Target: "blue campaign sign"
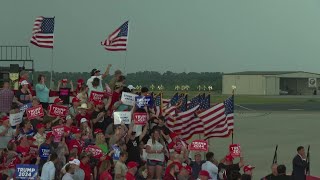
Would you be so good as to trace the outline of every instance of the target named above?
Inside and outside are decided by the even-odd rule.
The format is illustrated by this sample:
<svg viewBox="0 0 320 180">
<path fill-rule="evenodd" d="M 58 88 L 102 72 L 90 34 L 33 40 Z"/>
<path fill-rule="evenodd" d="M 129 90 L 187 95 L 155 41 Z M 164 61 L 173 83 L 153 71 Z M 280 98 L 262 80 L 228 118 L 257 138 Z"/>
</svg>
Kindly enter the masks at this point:
<svg viewBox="0 0 320 180">
<path fill-rule="evenodd" d="M 113 160 L 119 160 L 120 158 L 120 152 L 121 152 L 119 147 L 114 145 L 112 147 L 113 151 L 114 149 Z"/>
<path fill-rule="evenodd" d="M 39 149 L 39 157 L 43 159 L 48 159 L 49 156 L 51 152 L 49 151 L 51 151 L 49 146 L 47 146 L 43 144 L 42 144 Z"/>
<path fill-rule="evenodd" d="M 20 107 L 20 111 L 25 111 L 27 109 L 32 107 L 32 103 L 29 103 L 25 104 Z"/>
<path fill-rule="evenodd" d="M 143 108 L 145 106 L 152 107 L 153 105 L 153 98 L 150 96 L 138 96 L 136 97 L 135 98 L 136 104 L 138 107 L 139 108 Z"/>
<path fill-rule="evenodd" d="M 16 169 L 15 173 L 16 179 L 22 179 L 31 180 L 35 180 L 37 179 L 38 169 L 38 165 L 24 164 L 17 164 L 16 167 Z"/>
</svg>

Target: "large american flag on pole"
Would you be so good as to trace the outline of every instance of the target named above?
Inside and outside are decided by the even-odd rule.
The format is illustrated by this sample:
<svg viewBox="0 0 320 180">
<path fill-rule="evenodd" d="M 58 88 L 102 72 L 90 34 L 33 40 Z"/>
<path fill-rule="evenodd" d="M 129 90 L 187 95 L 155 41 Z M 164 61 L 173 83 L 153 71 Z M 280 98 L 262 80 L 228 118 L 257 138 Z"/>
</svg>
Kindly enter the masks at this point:
<svg viewBox="0 0 320 180">
<path fill-rule="evenodd" d="M 54 17 L 49 17 L 51 18 L 41 16 L 39 17 L 37 17 L 34 23 L 32 34 L 33 34 L 31 38 L 30 42 L 35 45 L 42 48 L 53 48 L 54 40 L 54 25 L 55 21 Z"/>
<path fill-rule="evenodd" d="M 203 123 L 205 139 L 211 138 L 214 137 L 228 137 L 231 133 L 233 130 L 234 126 L 234 106 L 233 95 L 226 100 L 222 103 L 220 103 L 198 114 L 198 116 L 201 120 Z"/>
<path fill-rule="evenodd" d="M 127 20 L 125 23 L 121 25 L 121 26 L 108 36 L 108 38 L 102 42 L 101 43 L 102 47 L 103 45 L 105 49 L 109 51 L 126 51 L 127 49 L 128 39 L 129 25 Z"/>
</svg>

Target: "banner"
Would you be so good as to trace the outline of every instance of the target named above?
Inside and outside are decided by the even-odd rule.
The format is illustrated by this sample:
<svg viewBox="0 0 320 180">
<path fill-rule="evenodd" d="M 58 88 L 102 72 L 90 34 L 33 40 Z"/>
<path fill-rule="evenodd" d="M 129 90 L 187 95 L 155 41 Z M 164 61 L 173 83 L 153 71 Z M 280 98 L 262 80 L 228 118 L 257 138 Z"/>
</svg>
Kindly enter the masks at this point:
<svg viewBox="0 0 320 180">
<path fill-rule="evenodd" d="M 51 151 L 49 146 L 40 146 L 39 149 L 39 157 L 43 159 L 47 159 L 49 157 L 50 153 L 50 151 Z"/>
<path fill-rule="evenodd" d="M 204 140 L 194 140 L 194 142 L 193 140 L 189 146 L 189 150 L 192 151 L 202 151 L 207 152 L 208 150 L 208 142 Z"/>
<path fill-rule="evenodd" d="M 22 121 L 24 112 L 18 112 L 20 113 L 10 114 L 9 119 L 10 125 L 12 126 L 16 126 L 16 125 L 21 123 Z"/>
<path fill-rule="evenodd" d="M 16 167 L 15 174 L 15 178 L 18 179 L 32 180 L 36 180 L 37 179 L 38 169 L 38 165 L 24 164 L 17 164 Z"/>
<path fill-rule="evenodd" d="M 88 152 L 92 153 L 94 158 L 99 159 L 103 156 L 103 152 L 102 151 L 98 146 L 93 145 L 89 145 L 86 149 L 85 151 Z"/>
<path fill-rule="evenodd" d="M 130 93 L 124 92 L 123 91 L 121 98 L 122 103 L 126 105 L 134 106 L 135 104 L 135 97 L 139 96 L 138 95 Z"/>
<path fill-rule="evenodd" d="M 62 137 L 63 137 L 65 128 L 65 126 L 61 125 L 56 126 L 52 127 L 52 131 L 54 136 L 54 142 L 60 142 Z"/>
<path fill-rule="evenodd" d="M 58 116 L 62 117 L 66 117 L 68 114 L 68 107 L 59 105 L 52 104 L 49 112 L 49 115 L 57 117 Z"/>
<path fill-rule="evenodd" d="M 90 101 L 102 101 L 105 93 L 104 92 L 92 91 L 91 92 L 89 98 Z"/>
<path fill-rule="evenodd" d="M 112 149 L 114 150 L 113 156 L 113 160 L 119 160 L 120 158 L 120 152 L 121 152 L 119 147 L 115 145 L 112 145 Z"/>
<path fill-rule="evenodd" d="M 151 96 L 139 96 L 135 97 L 135 99 L 136 104 L 139 108 L 143 108 L 145 106 L 152 107 L 153 105 L 153 101 Z"/>
<path fill-rule="evenodd" d="M 32 107 L 32 103 L 29 103 L 25 104 L 20 107 L 20 111 L 23 112 L 27 109 Z"/>
<path fill-rule="evenodd" d="M 309 77 L 308 82 L 309 87 L 317 87 L 317 78 L 310 78 Z"/>
<path fill-rule="evenodd" d="M 114 119 L 114 124 L 122 124 L 120 123 L 129 124 L 131 123 L 131 112 L 115 112 L 113 113 Z"/>
<path fill-rule="evenodd" d="M 240 157 L 241 151 L 240 144 L 231 144 L 229 147 L 229 151 L 231 156 L 234 157 Z"/>
<path fill-rule="evenodd" d="M 38 117 L 42 117 L 44 116 L 44 112 L 42 106 L 43 105 L 40 105 L 35 107 L 29 108 L 26 110 L 27 117 L 29 120 L 34 119 Z"/>
<path fill-rule="evenodd" d="M 145 125 L 147 122 L 147 113 L 137 112 L 133 114 L 134 124 L 137 125 Z"/>
</svg>

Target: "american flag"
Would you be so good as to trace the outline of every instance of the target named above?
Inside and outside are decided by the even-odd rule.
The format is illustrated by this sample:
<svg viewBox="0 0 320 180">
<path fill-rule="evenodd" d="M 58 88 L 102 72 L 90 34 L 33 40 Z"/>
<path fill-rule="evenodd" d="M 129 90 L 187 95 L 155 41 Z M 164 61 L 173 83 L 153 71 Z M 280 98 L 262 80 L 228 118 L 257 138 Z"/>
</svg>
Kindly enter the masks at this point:
<svg viewBox="0 0 320 180">
<path fill-rule="evenodd" d="M 208 139 L 214 137 L 228 137 L 232 131 L 234 122 L 233 113 L 234 106 L 233 101 L 233 96 L 229 98 L 223 103 L 220 103 L 198 114 L 198 116 L 201 120 L 203 122 L 205 139 Z"/>
<path fill-rule="evenodd" d="M 101 42 L 101 46 L 102 44 L 106 50 L 113 51 L 126 51 L 127 49 L 128 39 L 129 25 L 127 20 L 125 23 L 121 25 L 121 26 L 108 36 L 108 37 L 105 41 Z"/>
<path fill-rule="evenodd" d="M 195 114 L 199 107 L 199 105 L 195 107 L 184 112 L 179 112 L 175 118 L 176 119 L 168 118 L 167 121 L 167 126 L 171 131 L 176 132 L 181 132 L 181 138 L 187 140 L 191 138 L 194 134 L 198 134 L 203 133 L 203 124 L 201 120 Z"/>
<path fill-rule="evenodd" d="M 170 102 L 170 106 L 175 106 L 178 102 L 179 98 L 179 94 L 177 93 L 176 92 L 172 98 L 171 98 Z"/>
<path fill-rule="evenodd" d="M 182 97 L 181 96 L 180 102 L 181 100 L 181 104 L 179 108 L 179 109 L 181 112 L 185 112 L 187 109 L 187 97 L 189 96 L 185 95 Z"/>
<path fill-rule="evenodd" d="M 155 98 L 155 115 L 158 117 L 162 115 L 162 109 L 161 105 L 162 105 L 161 101 L 162 99 L 161 94 L 158 94 Z"/>
<path fill-rule="evenodd" d="M 200 104 L 200 100 L 199 102 L 200 98 L 200 94 L 196 96 L 191 99 L 189 104 L 188 105 L 188 109 L 191 109 L 196 106 Z"/>
<path fill-rule="evenodd" d="M 54 40 L 54 25 L 55 21 L 54 17 L 49 18 L 41 16 L 39 17 L 37 17 L 34 23 L 32 34 L 33 34 L 31 38 L 30 42 L 35 45 L 42 48 L 53 48 Z"/>
<path fill-rule="evenodd" d="M 199 111 L 203 111 L 206 110 L 210 108 L 210 93 L 209 95 L 205 96 L 207 97 L 201 98 L 200 103 Z"/>
</svg>

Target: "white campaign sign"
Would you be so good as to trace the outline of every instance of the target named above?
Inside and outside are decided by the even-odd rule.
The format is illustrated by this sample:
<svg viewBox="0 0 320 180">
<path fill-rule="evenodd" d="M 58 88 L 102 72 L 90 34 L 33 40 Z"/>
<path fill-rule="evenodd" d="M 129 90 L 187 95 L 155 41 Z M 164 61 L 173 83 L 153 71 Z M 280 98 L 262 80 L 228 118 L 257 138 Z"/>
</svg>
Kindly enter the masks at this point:
<svg viewBox="0 0 320 180">
<path fill-rule="evenodd" d="M 9 119 L 10 125 L 12 126 L 16 126 L 16 125 L 21 123 L 22 121 L 23 116 L 24 112 L 18 112 L 20 113 L 10 114 Z"/>
<path fill-rule="evenodd" d="M 129 112 L 114 112 L 114 124 L 119 124 L 123 123 L 126 124 L 130 124 L 131 122 L 131 112 L 127 111 Z"/>
<path fill-rule="evenodd" d="M 121 98 L 122 103 L 126 105 L 134 106 L 135 104 L 135 97 L 138 96 L 138 95 L 130 93 L 124 92 L 123 91 Z"/>
</svg>

